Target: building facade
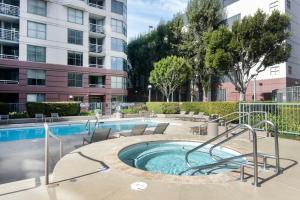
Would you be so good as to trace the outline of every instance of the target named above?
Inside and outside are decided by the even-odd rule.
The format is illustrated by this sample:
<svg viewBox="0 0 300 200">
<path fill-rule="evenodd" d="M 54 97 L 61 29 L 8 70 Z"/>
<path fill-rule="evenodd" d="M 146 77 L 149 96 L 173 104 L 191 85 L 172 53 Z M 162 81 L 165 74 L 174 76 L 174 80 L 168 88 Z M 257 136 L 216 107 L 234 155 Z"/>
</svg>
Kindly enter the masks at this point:
<svg viewBox="0 0 300 200">
<path fill-rule="evenodd" d="M 127 57 L 126 53 L 127 35 L 127 0 L 0 0 L 0 102 L 23 104 L 27 102 L 56 101 L 79 101 L 89 103 L 111 102 L 115 100 L 122 101 L 127 95 Z"/>
<path fill-rule="evenodd" d="M 296 0 L 223 0 L 224 11 L 227 18 L 226 23 L 230 27 L 234 21 L 239 20 L 248 15 L 253 15 L 259 8 L 268 14 L 270 14 L 276 9 L 283 13 L 288 14 L 291 18 L 290 30 L 292 35 L 288 42 L 292 47 L 292 51 L 290 59 L 286 62 L 268 68 L 257 77 L 256 81 L 252 81 L 249 86 L 247 92 L 246 99 L 251 101 L 254 97 L 254 86 L 256 89 L 256 100 L 272 100 L 272 93 L 283 88 L 300 85 L 300 11 L 300 1 Z M 229 81 L 225 81 L 219 89 L 219 100 L 225 100 L 234 101 L 239 100 L 239 93 L 236 91 L 234 86 Z M 287 98 L 285 94 L 281 96 L 283 101 Z"/>
</svg>

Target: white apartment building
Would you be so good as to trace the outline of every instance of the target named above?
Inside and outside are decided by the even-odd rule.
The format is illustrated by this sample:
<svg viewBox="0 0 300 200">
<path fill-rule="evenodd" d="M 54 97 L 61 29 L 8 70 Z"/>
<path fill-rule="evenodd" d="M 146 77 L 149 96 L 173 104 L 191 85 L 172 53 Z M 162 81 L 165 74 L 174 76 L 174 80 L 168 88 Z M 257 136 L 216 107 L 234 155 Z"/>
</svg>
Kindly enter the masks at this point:
<svg viewBox="0 0 300 200">
<path fill-rule="evenodd" d="M 30 101 L 65 101 L 72 100 L 97 103 L 102 102 L 109 102 L 113 100 L 123 100 L 127 94 L 126 82 L 127 78 L 127 57 L 126 53 L 127 35 L 127 0 L 0 0 L 0 102 L 15 103 L 24 103 Z"/>
<path fill-rule="evenodd" d="M 258 76 L 256 82 L 256 92 L 257 100 L 270 100 L 272 97 L 272 92 L 276 90 L 293 86 L 300 85 L 300 11 L 300 0 L 223 0 L 223 6 L 227 19 L 226 21 L 228 26 L 231 26 L 234 21 L 239 20 L 246 16 L 254 14 L 259 8 L 268 14 L 271 14 L 275 9 L 287 14 L 291 17 L 291 24 L 290 28 L 292 35 L 288 42 L 292 45 L 292 51 L 290 59 L 286 62 L 271 67 L 267 69 Z M 222 87 L 223 100 L 239 100 L 239 94 L 235 91 L 234 87 L 230 82 L 225 82 Z M 254 81 L 249 87 L 247 93 L 247 100 L 251 100 L 253 97 L 253 89 Z M 281 98 L 286 99 L 285 94 Z"/>
</svg>

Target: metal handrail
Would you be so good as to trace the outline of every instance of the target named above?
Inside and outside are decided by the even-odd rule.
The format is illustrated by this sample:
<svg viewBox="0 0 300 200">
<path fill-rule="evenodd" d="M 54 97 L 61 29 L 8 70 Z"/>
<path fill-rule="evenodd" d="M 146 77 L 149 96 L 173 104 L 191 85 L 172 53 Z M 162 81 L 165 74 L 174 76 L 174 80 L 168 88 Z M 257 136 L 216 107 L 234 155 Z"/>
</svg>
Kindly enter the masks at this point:
<svg viewBox="0 0 300 200">
<path fill-rule="evenodd" d="M 0 3 L 0 14 L 10 15 L 15 17 L 19 17 L 20 11 L 19 7 L 17 6 L 12 5 L 3 3 Z"/>
<path fill-rule="evenodd" d="M 48 185 L 49 183 L 49 138 L 51 137 L 58 141 L 60 146 L 60 159 L 62 158 L 63 154 L 63 145 L 62 140 L 61 138 L 56 136 L 52 133 L 51 132 L 47 123 L 45 121 L 44 125 L 45 131 L 45 184 Z"/>
<path fill-rule="evenodd" d="M 19 31 L 17 31 L 9 29 L 0 28 L 0 39 L 11 41 L 13 41 L 18 42 L 19 40 Z"/>
<path fill-rule="evenodd" d="M 101 45 L 90 43 L 89 46 L 89 51 L 95 53 L 102 53 L 103 51 L 103 45 Z"/>
<path fill-rule="evenodd" d="M 105 7 L 104 6 L 92 3 L 89 3 L 89 6 L 101 9 L 105 9 Z"/>
<path fill-rule="evenodd" d="M 104 34 L 104 26 L 102 25 L 90 23 L 89 25 L 90 27 L 89 31 L 90 29 L 90 32 Z"/>
</svg>

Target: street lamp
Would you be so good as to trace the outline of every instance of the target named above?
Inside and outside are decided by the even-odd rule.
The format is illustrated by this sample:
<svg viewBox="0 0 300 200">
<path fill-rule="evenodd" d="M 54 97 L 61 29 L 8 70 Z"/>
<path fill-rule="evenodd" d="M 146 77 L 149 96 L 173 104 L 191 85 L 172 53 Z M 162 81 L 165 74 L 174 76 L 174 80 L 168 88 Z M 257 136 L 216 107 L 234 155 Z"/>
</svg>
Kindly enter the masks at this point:
<svg viewBox="0 0 300 200">
<path fill-rule="evenodd" d="M 148 101 L 151 102 L 151 93 L 152 85 L 148 85 L 149 94 L 148 95 Z"/>
</svg>

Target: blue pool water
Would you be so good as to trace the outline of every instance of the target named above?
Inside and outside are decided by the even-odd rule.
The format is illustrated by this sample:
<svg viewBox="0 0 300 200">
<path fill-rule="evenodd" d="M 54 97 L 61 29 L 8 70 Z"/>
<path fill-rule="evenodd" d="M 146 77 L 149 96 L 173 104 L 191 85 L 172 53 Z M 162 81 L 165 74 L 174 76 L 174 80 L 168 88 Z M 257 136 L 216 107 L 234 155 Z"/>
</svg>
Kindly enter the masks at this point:
<svg viewBox="0 0 300 200">
<path fill-rule="evenodd" d="M 180 142 L 162 141 L 157 142 L 151 142 L 136 144 L 128 147 L 119 152 L 119 158 L 125 163 L 130 166 L 146 171 L 165 174 L 174 175 L 178 175 L 184 170 L 188 169 L 185 159 L 185 155 L 187 151 L 201 144 L 200 143 L 192 142 Z M 193 166 L 197 166 L 202 165 L 215 163 L 216 161 L 208 154 L 208 150 L 210 146 L 200 150 L 199 150 L 190 154 L 189 160 Z M 247 159 L 237 159 L 235 164 L 225 165 L 222 166 L 209 171 L 205 171 L 197 172 L 195 175 L 213 174 L 231 171 L 239 169 L 240 163 L 245 163 Z M 232 150 L 225 148 L 218 148 L 214 150 L 214 155 L 218 157 L 218 159 L 227 158 L 235 156 L 240 155 L 240 154 Z M 192 171 L 185 174 L 189 176 Z"/>
<path fill-rule="evenodd" d="M 5 142 L 19 140 L 44 138 L 45 136 L 45 132 L 44 127 L 28 127 L 24 128 L 18 128 L 0 129 L 0 142 Z M 156 126 L 156 123 L 152 121 L 151 121 L 134 120 L 130 121 L 106 122 L 98 125 L 101 128 L 111 128 L 113 132 L 117 132 L 124 131 L 132 129 L 133 126 L 137 124 L 148 124 L 148 127 L 152 127 Z M 50 131 L 54 134 L 61 137 L 70 135 L 74 135 L 83 134 L 87 131 L 85 128 L 85 124 L 64 124 L 66 125 L 61 125 L 49 126 Z M 91 129 L 93 130 L 93 126 L 92 124 Z"/>
</svg>

